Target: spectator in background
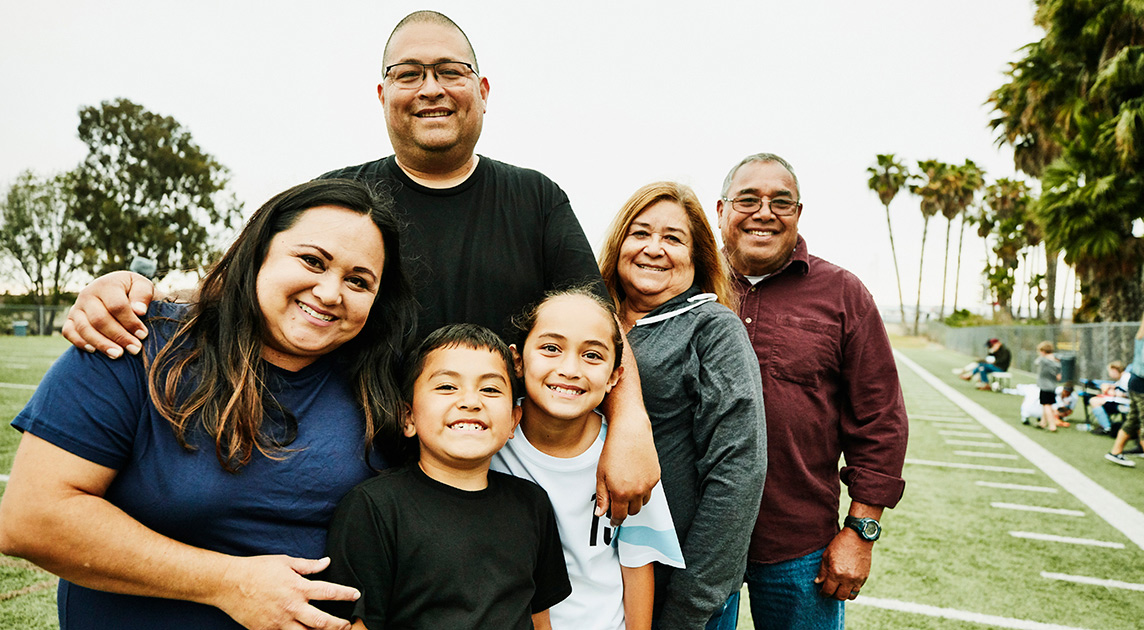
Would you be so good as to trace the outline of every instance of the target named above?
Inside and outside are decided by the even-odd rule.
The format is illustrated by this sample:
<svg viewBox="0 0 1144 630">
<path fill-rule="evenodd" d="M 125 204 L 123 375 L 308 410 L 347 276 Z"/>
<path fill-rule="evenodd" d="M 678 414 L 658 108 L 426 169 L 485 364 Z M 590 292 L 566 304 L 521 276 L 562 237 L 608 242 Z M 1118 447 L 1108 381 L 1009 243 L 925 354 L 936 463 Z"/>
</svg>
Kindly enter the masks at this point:
<svg viewBox="0 0 1144 630">
<path fill-rule="evenodd" d="M 1040 403 L 1042 407 L 1042 414 L 1039 426 L 1052 432 L 1057 431 L 1058 418 L 1053 407 L 1056 402 L 1056 384 L 1060 377 L 1061 366 L 1053 352 L 1054 348 L 1052 343 L 1048 341 L 1042 341 L 1037 345 L 1038 357 L 1034 362 L 1037 369 L 1037 384 L 1040 391 Z"/>
<path fill-rule="evenodd" d="M 1135 467 L 1135 462 L 1126 459 L 1123 454 L 1124 447 L 1129 438 L 1140 440 L 1141 417 L 1144 412 L 1144 379 L 1138 374 L 1144 374 L 1144 316 L 1141 325 L 1136 334 L 1134 344 L 1134 355 L 1130 370 L 1123 372 L 1128 376 L 1125 389 L 1129 400 L 1129 408 L 1126 420 L 1118 432 L 1112 450 L 1104 457 L 1112 462 L 1125 467 Z M 1113 366 L 1109 365 L 1110 373 Z"/>
<path fill-rule="evenodd" d="M 1110 381 L 1100 385 L 1101 394 L 1093 397 L 1088 401 L 1092 412 L 1102 430 L 1109 434 L 1112 430 L 1110 415 L 1119 412 L 1120 405 L 1130 403 L 1127 396 L 1128 388 L 1129 374 L 1122 361 L 1113 361 L 1106 367 Z"/>
<path fill-rule="evenodd" d="M 1057 388 L 1056 399 L 1054 406 L 1054 410 L 1057 416 L 1059 425 L 1066 427 L 1070 426 L 1068 422 L 1064 419 L 1070 416 L 1074 411 L 1079 398 L 1076 394 L 1073 384 L 1069 382 Z"/>
<path fill-rule="evenodd" d="M 1009 350 L 999 339 L 991 338 L 985 343 L 989 353 L 987 357 L 980 361 L 959 371 L 959 376 L 964 380 L 971 380 L 975 375 L 982 381 L 976 388 L 984 390 L 989 388 L 989 374 L 1008 371 L 1011 361 L 1011 354 Z"/>
</svg>

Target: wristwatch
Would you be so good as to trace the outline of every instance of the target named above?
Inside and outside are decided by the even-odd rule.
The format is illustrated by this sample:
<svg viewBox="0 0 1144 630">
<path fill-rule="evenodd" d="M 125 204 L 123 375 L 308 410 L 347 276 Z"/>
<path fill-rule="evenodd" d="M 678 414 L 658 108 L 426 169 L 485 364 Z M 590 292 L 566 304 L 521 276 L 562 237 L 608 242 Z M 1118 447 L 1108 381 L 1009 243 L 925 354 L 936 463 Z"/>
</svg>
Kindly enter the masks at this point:
<svg viewBox="0 0 1144 630">
<path fill-rule="evenodd" d="M 853 516 L 847 515 L 844 520 L 844 526 L 855 530 L 864 540 L 872 542 L 878 540 L 882 531 L 880 523 L 875 518 L 858 518 Z"/>
</svg>

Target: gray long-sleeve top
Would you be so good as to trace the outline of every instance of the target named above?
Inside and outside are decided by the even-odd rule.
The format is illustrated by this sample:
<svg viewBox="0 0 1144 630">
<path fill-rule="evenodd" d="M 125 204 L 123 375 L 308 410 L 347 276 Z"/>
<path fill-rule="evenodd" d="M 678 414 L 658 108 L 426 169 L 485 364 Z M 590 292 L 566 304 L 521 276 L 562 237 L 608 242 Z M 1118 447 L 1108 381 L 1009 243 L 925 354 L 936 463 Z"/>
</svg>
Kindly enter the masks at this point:
<svg viewBox="0 0 1144 630">
<path fill-rule="evenodd" d="M 714 296 L 693 287 L 640 319 L 627 336 L 637 361 L 646 405 L 662 470 L 662 482 L 687 566 L 683 571 L 657 565 L 655 602 L 659 627 L 668 630 L 701 628 L 726 598 L 740 588 L 745 570 L 748 545 L 761 499 L 767 464 L 764 407 L 758 363 L 744 326 L 732 311 L 714 301 Z"/>
</svg>

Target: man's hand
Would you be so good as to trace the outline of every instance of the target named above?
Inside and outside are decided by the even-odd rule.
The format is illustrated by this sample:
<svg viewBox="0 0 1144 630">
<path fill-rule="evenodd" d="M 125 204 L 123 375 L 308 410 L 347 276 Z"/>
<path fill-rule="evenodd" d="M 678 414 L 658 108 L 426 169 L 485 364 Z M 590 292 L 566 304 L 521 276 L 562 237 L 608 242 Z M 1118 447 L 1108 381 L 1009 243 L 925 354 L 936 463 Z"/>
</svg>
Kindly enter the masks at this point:
<svg viewBox="0 0 1144 630">
<path fill-rule="evenodd" d="M 63 336 L 74 345 L 89 352 L 100 351 L 113 359 L 121 357 L 125 349 L 129 354 L 137 354 L 141 349 L 140 340 L 146 338 L 147 332 L 140 318 L 146 311 L 154 293 L 154 285 L 144 276 L 126 271 L 117 271 L 99 277 L 79 293 L 75 304 L 71 309 L 62 330 Z"/>
<path fill-rule="evenodd" d="M 328 566 L 329 558 L 313 560 L 279 556 L 234 557 L 219 582 L 217 598 L 211 602 L 245 627 L 254 630 L 307 629 L 332 630 L 348 630 L 351 623 L 323 612 L 310 604 L 309 600 L 338 601 L 354 601 L 361 595 L 356 589 L 327 582 L 309 580 L 301 576 L 319 572 Z"/>
<path fill-rule="evenodd" d="M 834 538 L 825 550 L 815 583 L 820 585 L 821 595 L 841 600 L 854 600 L 868 578 L 871 566 L 873 542 L 863 540 L 855 531 L 849 528 L 843 528 Z"/>
<path fill-rule="evenodd" d="M 611 511 L 611 525 L 618 526 L 628 515 L 637 514 L 650 499 L 652 490 L 660 478 L 660 467 L 651 432 L 650 424 L 645 414 L 643 423 L 631 421 L 622 423 L 610 423 L 597 470 L 597 501 L 596 516 L 602 516 Z"/>
</svg>

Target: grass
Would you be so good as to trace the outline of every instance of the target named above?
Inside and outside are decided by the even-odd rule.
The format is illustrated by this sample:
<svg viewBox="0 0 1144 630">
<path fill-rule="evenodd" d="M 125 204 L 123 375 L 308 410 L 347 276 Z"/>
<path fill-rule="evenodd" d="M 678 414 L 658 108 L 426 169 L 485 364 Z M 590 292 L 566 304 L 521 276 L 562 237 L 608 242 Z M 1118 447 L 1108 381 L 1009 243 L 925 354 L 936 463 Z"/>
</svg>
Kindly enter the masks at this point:
<svg viewBox="0 0 1144 630">
<path fill-rule="evenodd" d="M 1144 615 L 1144 599 L 1139 592 L 1054 581 L 1039 576 L 1045 571 L 1144 583 L 1144 553 L 1097 516 L 1058 516 L 993 508 L 990 503 L 1000 501 L 1091 512 L 1079 500 L 1063 491 L 1051 495 L 980 487 L 979 480 L 1057 487 L 1043 472 L 1030 475 L 936 468 L 906 464 L 907 489 L 900 505 L 883 516 L 885 533 L 875 548 L 873 572 L 863 591 L 865 596 L 1082 628 L 1132 628 Z M 1144 509 L 1144 459 L 1138 469 L 1119 468 L 1101 459 L 1112 443 L 1109 438 L 1067 429 L 1055 436 L 1019 425 L 1020 397 L 978 391 L 949 372 L 971 360 L 916 338 L 895 338 L 895 347 L 940 379 L 1011 424 L 1137 509 Z M 959 409 L 904 365 L 900 372 L 911 424 L 908 458 L 954 462 L 954 451 L 972 448 L 945 444 L 944 425 L 916 419 L 918 415 L 954 415 Z M 0 383 L 35 384 L 66 345 L 60 338 L 0 338 Z M 983 625 L 851 604 L 847 606 L 848 629 L 981 629 Z M 0 628 L 57 629 L 54 587 L 0 599 Z M 27 401 L 31 390 L 0 388 L 0 473 L 8 471 L 19 434 L 6 424 Z M 18 559 L 0 557 L 0 598 L 43 584 L 51 576 Z M 1127 548 L 1118 550 L 1017 539 L 1008 534 L 1015 530 L 1123 542 Z M 1024 460 L 959 459 L 975 463 L 1030 468 Z M 750 628 L 749 602 L 744 593 L 740 611 L 740 628 Z M 1016 382 L 1034 382 L 1033 375 L 1014 372 Z M 988 450 L 1013 453 L 1008 447 Z"/>
</svg>

